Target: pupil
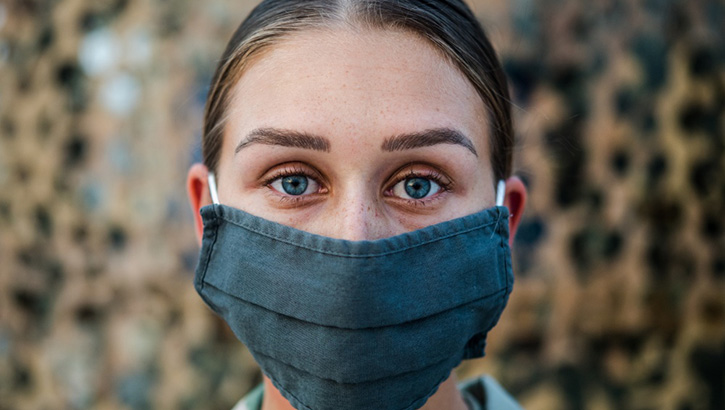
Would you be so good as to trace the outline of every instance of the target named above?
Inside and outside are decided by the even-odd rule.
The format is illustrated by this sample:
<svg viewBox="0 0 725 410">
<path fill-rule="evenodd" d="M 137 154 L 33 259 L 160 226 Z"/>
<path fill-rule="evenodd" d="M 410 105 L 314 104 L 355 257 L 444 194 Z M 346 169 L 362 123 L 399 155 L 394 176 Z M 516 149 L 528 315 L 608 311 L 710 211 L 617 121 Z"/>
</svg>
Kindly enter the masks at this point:
<svg viewBox="0 0 725 410">
<path fill-rule="evenodd" d="M 290 195 L 301 195 L 306 191 L 308 184 L 307 178 L 303 176 L 299 175 L 294 175 L 283 178 L 282 183 L 282 187 L 285 192 Z"/>
<path fill-rule="evenodd" d="M 407 194 L 411 197 L 415 199 L 419 199 L 425 197 L 430 191 L 431 185 L 429 180 L 422 178 L 411 178 L 406 181 L 405 188 Z"/>
</svg>

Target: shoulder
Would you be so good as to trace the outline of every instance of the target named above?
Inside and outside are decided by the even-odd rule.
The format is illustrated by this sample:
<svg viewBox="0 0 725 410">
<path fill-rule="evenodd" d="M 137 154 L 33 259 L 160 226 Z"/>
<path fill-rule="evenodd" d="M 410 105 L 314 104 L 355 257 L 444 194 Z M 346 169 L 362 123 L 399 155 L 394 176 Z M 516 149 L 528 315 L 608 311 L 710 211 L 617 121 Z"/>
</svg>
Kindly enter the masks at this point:
<svg viewBox="0 0 725 410">
<path fill-rule="evenodd" d="M 522 408 L 500 384 L 496 380 L 489 376 L 483 376 L 476 378 L 461 382 L 458 386 L 465 399 L 469 404 L 470 407 L 476 410 L 522 410 Z"/>
</svg>

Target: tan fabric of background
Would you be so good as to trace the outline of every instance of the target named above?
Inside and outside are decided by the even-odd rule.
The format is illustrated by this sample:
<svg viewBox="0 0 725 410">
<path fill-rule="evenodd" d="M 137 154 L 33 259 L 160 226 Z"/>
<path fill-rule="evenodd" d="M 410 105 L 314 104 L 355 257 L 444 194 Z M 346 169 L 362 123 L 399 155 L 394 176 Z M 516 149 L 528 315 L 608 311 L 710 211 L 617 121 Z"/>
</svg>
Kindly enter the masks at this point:
<svg viewBox="0 0 725 410">
<path fill-rule="evenodd" d="M 516 163 L 530 190 L 530 202 L 515 247 L 515 292 L 499 326 L 491 333 L 487 358 L 463 365 L 461 376 L 491 373 L 529 409 L 725 409 L 725 4 L 718 0 L 509 0 L 471 2 L 501 55 L 513 87 L 517 135 Z M 183 188 L 189 164 L 200 159 L 199 139 L 205 95 L 215 64 L 233 30 L 253 6 L 252 1 L 122 0 L 0 0 L 0 409 L 227 409 L 261 379 L 249 355 L 220 320 L 214 317 L 193 290 L 192 277 L 198 251 Z"/>
</svg>

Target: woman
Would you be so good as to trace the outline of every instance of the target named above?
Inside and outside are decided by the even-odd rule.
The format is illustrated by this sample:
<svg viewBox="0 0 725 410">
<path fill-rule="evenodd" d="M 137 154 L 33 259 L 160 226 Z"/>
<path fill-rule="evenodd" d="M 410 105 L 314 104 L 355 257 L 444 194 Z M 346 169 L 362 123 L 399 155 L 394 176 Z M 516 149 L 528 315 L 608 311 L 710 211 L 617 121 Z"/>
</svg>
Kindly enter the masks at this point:
<svg viewBox="0 0 725 410">
<path fill-rule="evenodd" d="M 522 181 L 510 175 L 513 135 L 506 82 L 495 53 L 472 13 L 462 1 L 378 0 L 268 0 L 259 5 L 235 32 L 217 68 L 207 102 L 203 140 L 204 164 L 193 165 L 188 174 L 188 189 L 202 251 L 194 285 L 202 296 L 248 347 L 264 372 L 264 386 L 238 405 L 240 409 L 417 409 L 518 408 L 490 378 L 473 381 L 459 390 L 451 371 L 464 359 L 483 356 L 486 333 L 497 322 L 512 287 L 509 242 L 522 215 L 526 194 Z"/>
</svg>

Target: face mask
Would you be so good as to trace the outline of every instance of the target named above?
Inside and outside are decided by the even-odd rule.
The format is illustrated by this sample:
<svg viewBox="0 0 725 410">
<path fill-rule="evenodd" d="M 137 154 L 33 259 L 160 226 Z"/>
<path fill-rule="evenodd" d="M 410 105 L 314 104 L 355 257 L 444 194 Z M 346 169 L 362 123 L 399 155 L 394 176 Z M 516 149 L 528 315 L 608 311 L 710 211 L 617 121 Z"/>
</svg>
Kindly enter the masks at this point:
<svg viewBox="0 0 725 410">
<path fill-rule="evenodd" d="M 496 324 L 512 289 L 513 278 L 508 240 L 508 209 L 500 205 L 503 201 L 502 183 L 497 196 L 498 206 L 467 216 L 392 237 L 369 241 L 347 241 L 312 234 L 266 220 L 218 203 L 213 178 L 210 182 L 214 204 L 201 209 L 204 226 L 201 254 L 195 278 L 195 287 L 207 304 L 226 321 L 239 339 L 247 346 L 262 370 L 286 399 L 298 410 L 410 410 L 420 408 L 462 360 L 483 356 L 487 332 Z"/>
</svg>

